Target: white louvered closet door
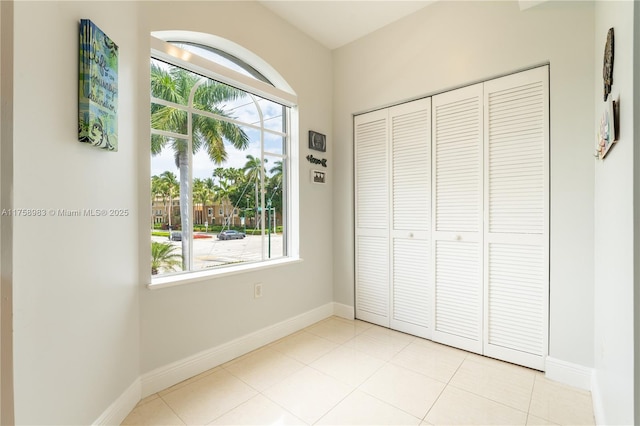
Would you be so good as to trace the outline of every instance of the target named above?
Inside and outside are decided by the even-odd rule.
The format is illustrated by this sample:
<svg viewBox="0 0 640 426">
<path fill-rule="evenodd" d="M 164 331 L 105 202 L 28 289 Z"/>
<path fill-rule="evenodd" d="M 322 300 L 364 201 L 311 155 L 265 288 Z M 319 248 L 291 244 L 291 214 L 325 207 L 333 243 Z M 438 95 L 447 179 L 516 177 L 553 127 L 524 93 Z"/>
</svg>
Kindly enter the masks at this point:
<svg viewBox="0 0 640 426">
<path fill-rule="evenodd" d="M 431 157 L 431 98 L 427 98 L 389 108 L 391 159 L 390 187 L 391 193 L 391 308 L 390 328 L 426 338 L 431 338 L 430 323 L 430 253 Z"/>
<path fill-rule="evenodd" d="M 389 327 L 389 216 L 388 131 L 388 110 L 382 110 L 356 116 L 354 120 L 355 146 L 355 174 L 356 278 L 356 317 L 383 326 Z"/>
<path fill-rule="evenodd" d="M 548 67 L 546 66 L 486 82 L 484 92 L 485 124 L 485 224 L 484 251 L 485 285 L 485 317 L 484 354 L 543 371 L 548 347 L 549 207 L 549 130 Z"/>
<path fill-rule="evenodd" d="M 432 170 L 432 222 L 433 306 L 433 340 L 477 353 L 482 353 L 482 310 L 483 304 L 482 245 L 482 217 L 483 89 L 482 83 L 434 96 L 432 100 Z"/>
</svg>

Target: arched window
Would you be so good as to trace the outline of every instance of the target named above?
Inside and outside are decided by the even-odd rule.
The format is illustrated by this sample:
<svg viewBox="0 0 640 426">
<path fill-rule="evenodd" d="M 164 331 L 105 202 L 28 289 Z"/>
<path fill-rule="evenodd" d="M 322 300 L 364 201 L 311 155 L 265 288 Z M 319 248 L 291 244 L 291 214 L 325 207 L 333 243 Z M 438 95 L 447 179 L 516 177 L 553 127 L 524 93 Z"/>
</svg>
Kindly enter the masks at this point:
<svg viewBox="0 0 640 426">
<path fill-rule="evenodd" d="M 289 258 L 294 254 L 291 178 L 292 174 L 290 129 L 296 98 L 284 81 L 273 69 L 260 62 L 257 67 L 215 45 L 222 39 L 201 34 L 168 32 L 160 34 L 166 41 L 153 37 L 150 65 L 151 113 L 151 203 L 153 212 L 163 211 L 161 221 L 154 214 L 151 240 L 152 272 L 154 278 L 188 272 L 203 275 L 203 271 L 227 271 L 231 269 L 245 269 Z M 251 53 L 227 42 L 242 54 L 252 59 Z M 259 69 L 261 64 L 269 76 L 265 76 Z M 273 84 L 269 77 L 276 79 L 280 88 Z"/>
</svg>

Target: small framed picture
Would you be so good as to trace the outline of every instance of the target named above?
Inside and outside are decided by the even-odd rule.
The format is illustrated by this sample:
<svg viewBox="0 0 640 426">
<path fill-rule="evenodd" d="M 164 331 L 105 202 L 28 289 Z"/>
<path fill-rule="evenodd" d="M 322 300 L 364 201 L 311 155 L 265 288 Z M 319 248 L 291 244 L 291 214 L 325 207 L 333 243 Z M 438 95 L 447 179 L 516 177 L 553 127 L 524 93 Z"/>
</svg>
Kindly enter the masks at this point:
<svg viewBox="0 0 640 426">
<path fill-rule="evenodd" d="M 599 159 L 604 159 L 612 146 L 617 140 L 615 120 L 614 102 L 610 96 L 609 98 L 605 103 L 601 116 L 597 134 L 597 139 L 596 154 Z"/>
<path fill-rule="evenodd" d="M 325 184 L 326 182 L 326 172 L 317 170 L 312 170 L 311 173 L 311 179 L 313 183 L 320 184 Z"/>
<path fill-rule="evenodd" d="M 313 131 L 309 131 L 309 148 L 317 151 L 326 152 L 326 136 L 317 132 Z"/>
</svg>

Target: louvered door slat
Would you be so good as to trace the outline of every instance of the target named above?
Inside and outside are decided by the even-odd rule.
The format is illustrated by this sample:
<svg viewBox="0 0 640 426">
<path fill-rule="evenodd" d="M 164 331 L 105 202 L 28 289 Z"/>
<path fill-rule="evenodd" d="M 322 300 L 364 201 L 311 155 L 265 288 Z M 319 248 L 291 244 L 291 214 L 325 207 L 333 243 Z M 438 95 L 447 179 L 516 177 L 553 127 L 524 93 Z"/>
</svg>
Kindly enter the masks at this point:
<svg viewBox="0 0 640 426">
<path fill-rule="evenodd" d="M 506 347 L 539 356 L 543 351 L 544 320 L 543 295 L 545 288 L 545 277 L 543 276 L 544 250 L 538 246 L 528 246 L 496 243 L 489 245 L 489 299 L 488 344 Z M 528 271 L 528 275 L 524 276 L 522 271 Z M 514 252 L 514 248 L 520 249 Z"/>
<path fill-rule="evenodd" d="M 393 230 L 418 230 L 427 231 L 430 227 L 429 221 L 430 197 L 430 117 L 429 103 L 425 101 L 403 105 L 399 111 L 391 110 L 392 177 L 393 211 Z M 406 109 L 415 106 L 417 110 Z"/>
<path fill-rule="evenodd" d="M 387 210 L 388 203 L 387 178 L 387 119 L 377 113 L 375 119 L 369 121 L 364 117 L 360 116 L 355 119 L 356 149 L 356 156 L 355 160 L 356 170 L 356 224 L 357 228 L 381 229 L 388 229 L 388 215 Z"/>
<path fill-rule="evenodd" d="M 433 128 L 434 163 L 435 231 L 469 232 L 478 232 L 480 228 L 481 184 L 482 178 L 480 156 L 482 143 L 481 98 L 475 85 L 455 92 L 462 93 L 463 99 L 447 100 L 451 93 L 434 97 L 434 115 Z M 436 104 L 435 99 L 440 99 Z"/>
<path fill-rule="evenodd" d="M 485 321 L 484 354 L 542 370 L 548 342 L 548 228 L 549 206 L 548 177 L 548 68 L 543 67 L 485 83 L 485 244 Z"/>
<path fill-rule="evenodd" d="M 392 235 L 391 327 L 395 329 L 430 339 L 430 279 L 429 270 L 431 187 L 431 99 L 423 99 L 394 107 L 389 109 L 391 149 Z"/>
<path fill-rule="evenodd" d="M 481 333 L 481 324 L 478 320 L 481 310 L 481 289 L 478 277 L 480 272 L 479 247 L 476 242 L 438 241 L 436 245 L 435 267 L 436 285 L 436 306 L 434 330 L 440 333 L 444 333 L 477 342 Z"/>
<path fill-rule="evenodd" d="M 480 240 L 482 227 L 482 85 L 475 85 L 436 96 L 432 98 L 433 200 L 432 262 L 433 266 L 433 340 L 475 352 L 482 352 L 482 261 Z"/>
<path fill-rule="evenodd" d="M 545 221 L 543 214 L 528 214 L 528 212 L 544 210 L 545 200 L 545 191 L 541 189 L 544 181 L 545 157 L 545 110 L 543 101 L 542 85 L 538 80 L 530 83 L 523 83 L 516 88 L 490 90 L 487 94 L 488 112 L 487 129 L 488 141 L 487 160 L 488 174 L 489 232 L 516 233 L 526 229 L 528 233 L 543 233 Z M 518 150 L 521 138 L 526 135 L 526 149 Z M 511 203 L 514 191 L 518 193 L 518 203 Z"/>
<path fill-rule="evenodd" d="M 395 238 L 393 248 L 393 319 L 418 326 L 428 328 L 430 308 L 428 280 L 429 282 L 429 242 L 425 240 L 405 239 Z"/>
<path fill-rule="evenodd" d="M 355 145 L 355 186 L 356 252 L 355 256 L 356 266 L 356 304 L 355 309 L 357 318 L 384 326 L 389 326 L 389 228 L 388 153 L 388 115 L 386 111 L 378 111 L 355 117 L 354 121 Z"/>
<path fill-rule="evenodd" d="M 359 236 L 356 243 L 357 253 L 357 268 L 356 272 L 357 276 L 356 296 L 357 300 L 357 308 L 360 314 L 359 317 L 363 319 L 380 318 L 388 318 L 389 292 L 389 256 L 388 239 L 383 237 L 367 236 Z"/>
</svg>

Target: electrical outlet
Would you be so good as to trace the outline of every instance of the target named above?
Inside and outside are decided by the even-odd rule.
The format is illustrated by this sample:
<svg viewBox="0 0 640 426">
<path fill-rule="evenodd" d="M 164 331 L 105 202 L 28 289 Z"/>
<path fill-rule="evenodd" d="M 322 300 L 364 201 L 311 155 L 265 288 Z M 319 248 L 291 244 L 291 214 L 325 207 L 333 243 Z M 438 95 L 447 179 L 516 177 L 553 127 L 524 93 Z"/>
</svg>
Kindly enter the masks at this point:
<svg viewBox="0 0 640 426">
<path fill-rule="evenodd" d="M 262 283 L 256 283 L 254 286 L 254 298 L 258 298 L 262 297 L 263 292 Z"/>
</svg>

